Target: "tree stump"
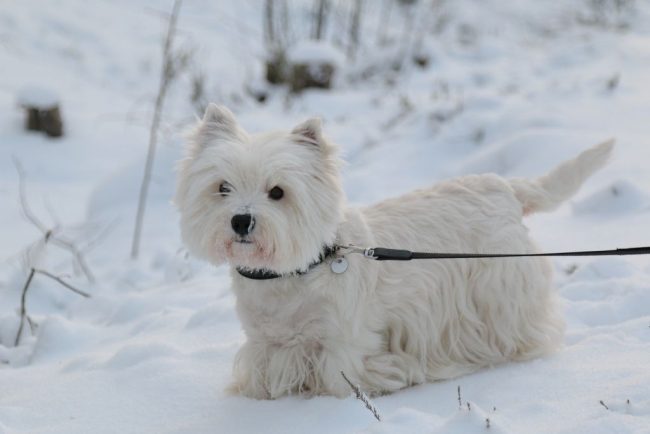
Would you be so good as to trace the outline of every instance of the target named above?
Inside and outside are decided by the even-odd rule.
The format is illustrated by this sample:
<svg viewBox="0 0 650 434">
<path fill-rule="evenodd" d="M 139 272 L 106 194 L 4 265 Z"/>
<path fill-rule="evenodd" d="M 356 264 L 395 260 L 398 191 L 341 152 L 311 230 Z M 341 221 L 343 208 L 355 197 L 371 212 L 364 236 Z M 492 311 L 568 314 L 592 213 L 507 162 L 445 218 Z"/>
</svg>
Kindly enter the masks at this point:
<svg viewBox="0 0 650 434">
<path fill-rule="evenodd" d="M 63 134 L 63 122 L 58 97 L 52 92 L 46 89 L 30 86 L 22 89 L 17 96 L 19 106 L 25 110 L 26 117 L 25 122 L 25 129 L 29 131 L 38 131 L 43 132 L 50 137 L 61 137 Z"/>
<path fill-rule="evenodd" d="M 321 63 L 317 64 L 296 64 L 292 65 L 292 71 L 290 81 L 292 91 L 297 92 L 307 88 L 317 88 L 328 89 L 330 88 L 335 69 L 333 65 L 326 63 Z"/>
<path fill-rule="evenodd" d="M 283 51 L 279 50 L 279 51 L 273 53 L 266 61 L 266 79 L 269 83 L 274 84 L 280 84 L 286 82 L 287 68 L 287 61 L 285 55 Z"/>
<path fill-rule="evenodd" d="M 288 53 L 289 75 L 287 79 L 293 92 L 299 92 L 307 88 L 318 88 L 327 89 L 331 88 L 334 76 L 338 68 L 343 62 L 344 56 L 337 48 L 326 42 L 325 41 L 302 41 L 292 48 Z"/>
</svg>

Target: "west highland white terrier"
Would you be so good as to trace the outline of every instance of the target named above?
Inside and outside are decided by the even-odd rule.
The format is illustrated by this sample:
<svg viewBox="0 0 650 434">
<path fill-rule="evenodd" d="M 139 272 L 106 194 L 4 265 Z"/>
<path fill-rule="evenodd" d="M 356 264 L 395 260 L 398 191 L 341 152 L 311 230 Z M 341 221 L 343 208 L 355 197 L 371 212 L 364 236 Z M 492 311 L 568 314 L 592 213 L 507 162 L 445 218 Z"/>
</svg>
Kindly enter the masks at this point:
<svg viewBox="0 0 650 434">
<path fill-rule="evenodd" d="M 311 119 L 286 132 L 247 134 L 228 109 L 211 104 L 189 139 L 186 158 L 180 162 L 175 201 L 180 211 L 182 236 L 190 251 L 214 264 L 230 263 L 237 311 L 247 338 L 235 359 L 233 390 L 250 398 L 270 399 L 289 394 L 324 394 L 345 397 L 351 392 L 341 372 L 372 394 L 392 392 L 418 383 L 452 378 L 507 361 L 527 360 L 554 352 L 562 341 L 564 325 L 553 288 L 551 267 L 547 258 L 455 259 L 381 263 L 357 254 L 346 254 L 336 246 L 375 246 L 422 251 L 480 253 L 531 253 L 537 250 L 521 220 L 527 214 L 552 210 L 575 193 L 586 178 L 606 163 L 613 146 L 613 140 L 591 148 L 538 179 L 505 179 L 494 174 L 472 175 L 450 180 L 360 209 L 345 206 L 336 147 L 323 136 L 319 119 Z"/>
</svg>

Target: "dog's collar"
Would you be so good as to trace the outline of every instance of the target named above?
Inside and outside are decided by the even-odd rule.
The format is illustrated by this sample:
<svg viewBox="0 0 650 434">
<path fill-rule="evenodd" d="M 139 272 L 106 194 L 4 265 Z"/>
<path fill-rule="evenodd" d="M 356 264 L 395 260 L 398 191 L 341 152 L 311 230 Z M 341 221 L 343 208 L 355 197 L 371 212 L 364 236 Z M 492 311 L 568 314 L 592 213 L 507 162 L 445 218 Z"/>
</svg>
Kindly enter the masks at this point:
<svg viewBox="0 0 650 434">
<path fill-rule="evenodd" d="M 236 271 L 242 276 L 254 280 L 266 280 L 284 277 L 304 275 L 323 262 L 327 258 L 335 254 L 338 250 L 337 246 L 325 246 L 319 256 L 318 260 L 310 264 L 306 271 L 298 270 L 289 273 L 281 274 L 265 269 L 250 269 L 242 267 L 236 267 Z"/>
</svg>

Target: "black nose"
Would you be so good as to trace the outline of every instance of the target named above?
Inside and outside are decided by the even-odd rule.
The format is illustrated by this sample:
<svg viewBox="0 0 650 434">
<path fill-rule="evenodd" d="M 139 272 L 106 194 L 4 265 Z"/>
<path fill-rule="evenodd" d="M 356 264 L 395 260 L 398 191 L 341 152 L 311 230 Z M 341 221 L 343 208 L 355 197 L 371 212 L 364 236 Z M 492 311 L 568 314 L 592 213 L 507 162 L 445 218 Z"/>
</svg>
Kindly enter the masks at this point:
<svg viewBox="0 0 650 434">
<path fill-rule="evenodd" d="M 249 234 L 253 230 L 255 223 L 253 217 L 249 214 L 239 214 L 234 216 L 231 220 L 231 225 L 234 231 L 241 236 L 245 236 Z"/>
</svg>

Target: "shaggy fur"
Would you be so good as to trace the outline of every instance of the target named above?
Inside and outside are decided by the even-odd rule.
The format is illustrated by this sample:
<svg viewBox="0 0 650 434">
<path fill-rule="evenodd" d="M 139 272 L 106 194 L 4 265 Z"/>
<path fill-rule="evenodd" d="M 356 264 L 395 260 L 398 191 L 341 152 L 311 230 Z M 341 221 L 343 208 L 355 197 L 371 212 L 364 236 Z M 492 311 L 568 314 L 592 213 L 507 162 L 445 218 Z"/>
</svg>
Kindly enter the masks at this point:
<svg viewBox="0 0 650 434">
<path fill-rule="evenodd" d="M 249 397 L 265 399 L 296 393 L 329 394 L 344 398 L 351 392 L 340 374 L 341 370 L 370 394 L 390 392 L 418 383 L 451 378 L 506 361 L 531 359 L 553 352 L 562 342 L 563 325 L 551 281 L 551 268 L 546 258 L 439 260 L 403 262 L 378 262 L 348 254 L 349 268 L 344 274 L 334 274 L 326 262 L 299 276 L 293 272 L 310 268 L 326 244 L 377 246 L 436 252 L 536 252 L 522 221 L 523 214 L 552 210 L 575 193 L 585 179 L 607 161 L 614 143 L 607 142 L 588 150 L 539 179 L 505 179 L 493 174 L 468 176 L 451 180 L 361 209 L 347 208 L 342 190 L 335 147 L 322 137 L 319 120 L 309 120 L 292 131 L 250 135 L 240 128 L 229 110 L 211 104 L 189 141 L 187 158 L 180 163 L 177 196 L 183 239 L 192 253 L 215 264 L 230 263 L 238 314 L 248 339 L 235 357 L 233 390 Z M 286 276 L 264 281 L 245 279 L 234 270 L 236 266 L 276 271 Z M 237 235 L 230 225 L 233 214 L 252 214 L 256 223 L 248 237 Z M 285 191 L 281 200 L 272 200 L 267 193 L 277 185 Z M 224 181 L 229 187 L 227 194 L 218 190 Z"/>
</svg>

